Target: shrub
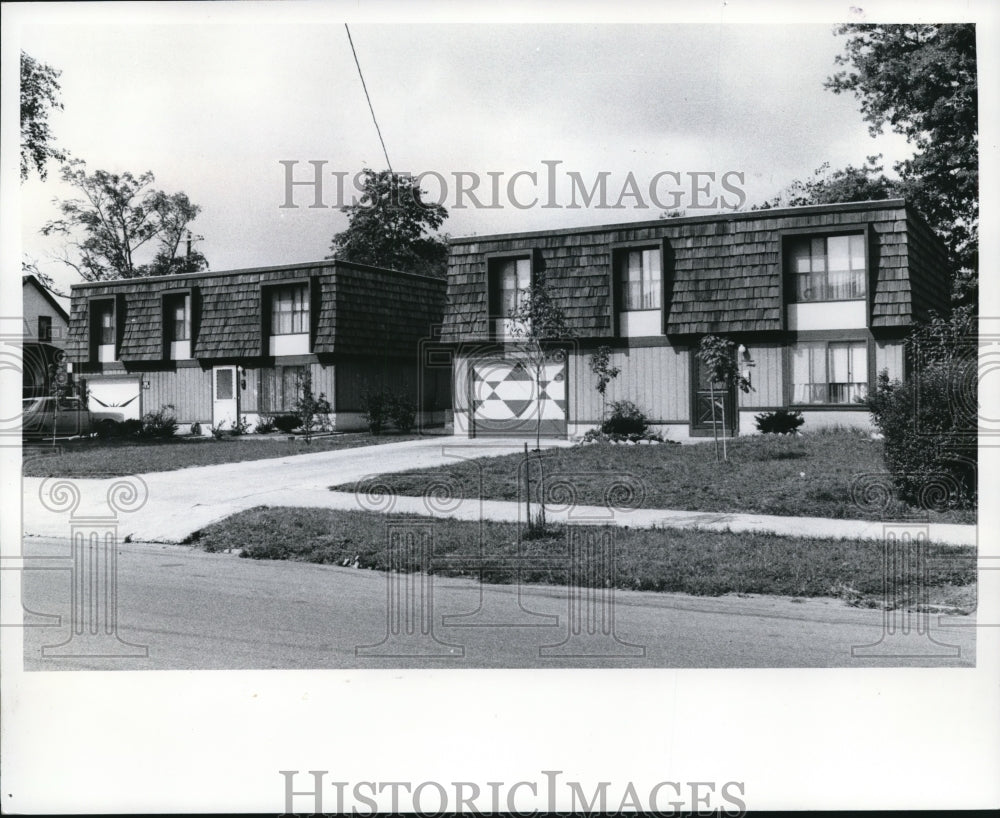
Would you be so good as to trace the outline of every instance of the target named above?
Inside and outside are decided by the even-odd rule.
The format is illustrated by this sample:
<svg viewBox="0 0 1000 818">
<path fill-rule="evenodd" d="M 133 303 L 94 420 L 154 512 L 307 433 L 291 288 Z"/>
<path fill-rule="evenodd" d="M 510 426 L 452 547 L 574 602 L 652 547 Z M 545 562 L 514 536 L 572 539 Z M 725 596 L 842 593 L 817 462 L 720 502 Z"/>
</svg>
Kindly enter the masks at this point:
<svg viewBox="0 0 1000 818">
<path fill-rule="evenodd" d="M 230 435 L 235 437 L 244 435 L 248 433 L 250 425 L 244 416 L 237 416 L 237 419 L 234 424 L 232 429 L 230 431 Z"/>
<path fill-rule="evenodd" d="M 964 386 L 954 361 L 943 360 L 931 363 L 914 373 L 913 378 L 905 383 L 890 382 L 887 371 L 880 372 L 876 388 L 867 401 L 875 424 L 883 436 L 884 456 L 900 499 L 917 507 L 938 510 L 976 506 L 976 402 L 962 399 L 968 396 L 956 395 L 956 386 Z"/>
<path fill-rule="evenodd" d="M 295 412 L 302 432 L 308 440 L 315 431 L 329 429 L 329 422 L 328 415 L 333 411 L 323 392 L 317 398 L 312 391 L 312 378 L 308 368 L 301 380 L 299 395 L 295 405 Z"/>
<path fill-rule="evenodd" d="M 643 435 L 648 429 L 648 420 L 646 416 L 633 402 L 626 400 L 621 400 L 610 403 L 610 416 L 601 424 L 601 432 L 610 435 Z"/>
<path fill-rule="evenodd" d="M 795 434 L 805 421 L 800 412 L 796 411 L 790 412 L 783 409 L 755 415 L 756 428 L 763 434 Z"/>
<path fill-rule="evenodd" d="M 390 419 L 391 397 L 385 390 L 372 390 L 366 389 L 361 392 L 360 401 L 362 413 L 371 435 L 376 435 L 380 434 L 386 422 Z"/>
<path fill-rule="evenodd" d="M 178 425 L 176 419 L 171 411 L 173 407 L 169 405 L 163 405 L 158 411 L 145 414 L 141 422 L 141 434 L 146 437 L 159 438 L 168 438 L 173 436 L 177 430 Z"/>
<path fill-rule="evenodd" d="M 300 421 L 298 415 L 288 414 L 280 414 L 272 417 L 273 425 L 282 432 L 289 433 L 300 426 Z"/>
<path fill-rule="evenodd" d="M 272 432 L 275 430 L 276 426 L 274 417 L 270 416 L 262 416 L 259 418 L 255 429 L 255 433 L 260 434 L 267 434 Z"/>
<path fill-rule="evenodd" d="M 226 420 L 221 420 L 218 424 L 214 424 L 208 428 L 212 436 L 217 441 L 222 439 L 225 433 Z"/>
<path fill-rule="evenodd" d="M 202 431 L 200 423 L 196 421 L 191 424 L 190 429 L 190 434 L 193 436 L 200 436 Z"/>
<path fill-rule="evenodd" d="M 125 437 L 136 437 L 143 433 L 143 421 L 138 419 L 125 419 L 118 427 L 120 436 Z"/>
<path fill-rule="evenodd" d="M 391 396 L 389 411 L 391 419 L 397 430 L 403 433 L 409 433 L 413 428 L 415 422 L 417 410 L 415 402 L 408 396 L 404 394 L 400 394 Z"/>
</svg>

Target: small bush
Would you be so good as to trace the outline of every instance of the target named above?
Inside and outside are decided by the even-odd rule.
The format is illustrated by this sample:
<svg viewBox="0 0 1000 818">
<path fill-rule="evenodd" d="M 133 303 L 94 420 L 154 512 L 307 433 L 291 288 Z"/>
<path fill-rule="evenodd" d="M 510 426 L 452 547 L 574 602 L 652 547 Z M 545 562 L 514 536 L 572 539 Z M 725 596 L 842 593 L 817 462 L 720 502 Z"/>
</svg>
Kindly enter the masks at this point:
<svg viewBox="0 0 1000 818">
<path fill-rule="evenodd" d="M 171 411 L 173 407 L 165 404 L 158 411 L 148 413 L 143 416 L 141 423 L 141 434 L 146 437 L 157 438 L 170 438 L 176 433 L 178 426 L 176 419 Z"/>
<path fill-rule="evenodd" d="M 233 426 L 230 430 L 230 435 L 235 437 L 244 435 L 248 433 L 250 425 L 244 416 L 238 416 Z"/>
<path fill-rule="evenodd" d="M 370 390 L 366 389 L 361 392 L 360 402 L 362 413 L 371 435 L 377 435 L 381 433 L 386 423 L 390 419 L 392 398 L 390 394 L 384 390 Z"/>
<path fill-rule="evenodd" d="M 201 436 L 202 430 L 201 425 L 198 421 L 191 423 L 190 430 L 190 434 L 193 436 Z"/>
<path fill-rule="evenodd" d="M 627 400 L 621 400 L 610 403 L 610 416 L 601 424 L 601 432 L 610 435 L 644 435 L 649 427 L 647 416 L 632 402 Z"/>
<path fill-rule="evenodd" d="M 300 420 L 298 416 L 293 414 L 279 414 L 272 418 L 273 424 L 280 432 L 289 433 L 300 426 Z"/>
<path fill-rule="evenodd" d="M 126 419 L 118 427 L 120 436 L 125 437 L 136 437 L 142 434 L 144 426 L 142 420 L 136 419 Z"/>
<path fill-rule="evenodd" d="M 795 434 L 805 421 L 800 412 L 796 411 L 792 412 L 782 409 L 755 415 L 756 428 L 763 434 Z"/>
<path fill-rule="evenodd" d="M 224 420 L 209 427 L 210 433 L 215 440 L 221 440 L 225 433 L 226 420 Z"/>
<path fill-rule="evenodd" d="M 390 406 L 390 415 L 392 422 L 397 430 L 405 434 L 411 432 L 415 422 L 417 410 L 415 402 L 408 396 L 404 394 L 392 395 Z"/>
<path fill-rule="evenodd" d="M 268 434 L 274 431 L 276 427 L 273 416 L 260 416 L 254 431 L 258 434 Z"/>
</svg>

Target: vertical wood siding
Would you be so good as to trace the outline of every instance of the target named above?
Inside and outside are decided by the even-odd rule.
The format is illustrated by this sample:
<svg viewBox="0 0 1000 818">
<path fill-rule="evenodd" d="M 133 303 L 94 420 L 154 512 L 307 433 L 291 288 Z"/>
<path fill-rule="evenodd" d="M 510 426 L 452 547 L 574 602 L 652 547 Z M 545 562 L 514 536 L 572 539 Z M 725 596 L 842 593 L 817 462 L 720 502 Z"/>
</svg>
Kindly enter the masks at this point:
<svg viewBox="0 0 1000 818">
<path fill-rule="evenodd" d="M 165 405 L 173 405 L 175 416 L 180 423 L 201 422 L 212 421 L 212 391 L 211 370 L 203 370 L 198 367 L 183 367 L 173 371 L 156 371 L 144 373 L 143 377 L 149 384 L 149 388 L 143 391 L 143 412 L 155 411 Z"/>
<path fill-rule="evenodd" d="M 755 365 L 749 372 L 754 392 L 739 394 L 739 407 L 744 408 L 774 407 L 784 405 L 783 362 L 783 348 L 776 344 L 765 345 L 755 344 L 748 344 L 748 349 Z"/>
<path fill-rule="evenodd" d="M 611 364 L 620 368 L 621 372 L 608 386 L 606 394 L 607 404 L 619 400 L 631 400 L 654 422 L 685 421 L 689 418 L 689 350 L 666 346 L 612 350 Z M 579 351 L 571 355 L 569 378 L 569 419 L 571 423 L 598 423 L 601 415 L 601 397 L 596 389 L 596 377 L 589 367 L 590 351 Z"/>
</svg>

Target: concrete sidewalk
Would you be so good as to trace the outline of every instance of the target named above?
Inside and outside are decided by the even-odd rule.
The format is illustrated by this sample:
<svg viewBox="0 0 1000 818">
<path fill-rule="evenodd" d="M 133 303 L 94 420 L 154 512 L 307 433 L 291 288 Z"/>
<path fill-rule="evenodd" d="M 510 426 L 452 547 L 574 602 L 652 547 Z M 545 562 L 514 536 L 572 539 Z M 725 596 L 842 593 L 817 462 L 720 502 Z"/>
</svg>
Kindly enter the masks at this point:
<svg viewBox="0 0 1000 818">
<path fill-rule="evenodd" d="M 482 440 L 454 437 L 411 441 L 266 460 L 201 467 L 102 480 L 65 478 L 24 478 L 23 531 L 28 535 L 68 537 L 72 517 L 117 515 L 119 539 L 152 542 L 180 542 L 211 523 L 256 506 L 285 506 L 377 511 L 473 520 L 520 521 L 524 507 L 514 502 L 331 492 L 327 486 L 359 481 L 378 474 L 448 465 L 462 459 L 513 453 L 522 449 L 523 441 Z M 742 532 L 767 532 L 789 536 L 860 540 L 883 540 L 887 528 L 905 524 L 875 521 L 643 509 L 610 509 L 596 506 L 550 507 L 546 515 L 551 522 L 607 524 L 641 528 L 663 527 Z M 925 531 L 929 540 L 952 545 L 976 545 L 977 529 L 974 525 L 912 523 L 905 523 L 912 532 Z M 545 447 L 572 445 L 565 441 L 546 441 Z"/>
</svg>

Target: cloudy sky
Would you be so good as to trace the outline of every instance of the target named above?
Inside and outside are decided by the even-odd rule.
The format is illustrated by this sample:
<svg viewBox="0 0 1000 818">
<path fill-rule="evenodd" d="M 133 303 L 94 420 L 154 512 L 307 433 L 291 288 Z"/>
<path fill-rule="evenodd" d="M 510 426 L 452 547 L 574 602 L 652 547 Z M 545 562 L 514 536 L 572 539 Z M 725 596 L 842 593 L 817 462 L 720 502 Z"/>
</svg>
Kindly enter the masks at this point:
<svg viewBox="0 0 1000 818">
<path fill-rule="evenodd" d="M 830 22 L 729 22 L 725 13 L 711 12 L 718 21 L 689 24 L 351 24 L 354 42 L 394 170 L 415 173 L 431 171 L 423 186 L 452 212 L 443 229 L 455 236 L 656 218 L 661 211 L 649 194 L 650 181 L 665 170 L 680 176 L 658 176 L 658 200 L 692 206 L 692 173 L 714 173 L 716 181 L 698 177 L 700 205 L 721 193 L 720 180 L 726 172 L 751 203 L 765 199 L 827 161 L 836 168 L 881 151 L 888 165 L 910 154 L 907 144 L 894 133 L 871 139 L 854 98 L 834 95 L 822 87 L 843 44 Z M 174 16 L 152 3 L 149 10 L 74 19 L 40 14 L 23 22 L 19 40 L 24 51 L 61 70 L 63 110 L 50 117 L 59 144 L 94 169 L 155 173 L 158 188 L 185 192 L 204 209 L 194 226 L 213 270 L 321 259 L 347 218 L 334 207 L 309 208 L 315 199 L 305 187 L 294 190 L 295 208 L 285 208 L 285 161 L 297 161 L 296 179 L 312 179 L 311 161 L 324 161 L 324 204 L 337 204 L 336 172 L 347 173 L 346 195 L 353 175 L 365 166 L 386 166 L 341 20 L 328 14 L 282 18 L 253 6 L 196 5 Z M 45 183 L 35 177 L 20 187 L 23 249 L 63 286 L 77 280 L 73 272 L 51 260 L 62 240 L 41 238 L 37 230 L 56 214 L 52 198 L 68 195 L 53 166 Z M 608 208 L 572 207 L 571 172 L 589 187 L 606 171 Z M 499 207 L 479 208 L 457 200 L 455 173 L 478 174 L 480 202 L 492 203 L 489 172 L 499 183 Z M 536 206 L 518 207 L 508 197 L 508 186 L 518 170 L 537 174 L 516 178 L 512 195 L 521 206 L 539 196 Z M 640 196 L 620 197 L 632 173 Z M 555 190 L 549 194 L 546 160 L 555 170 Z"/>
</svg>

